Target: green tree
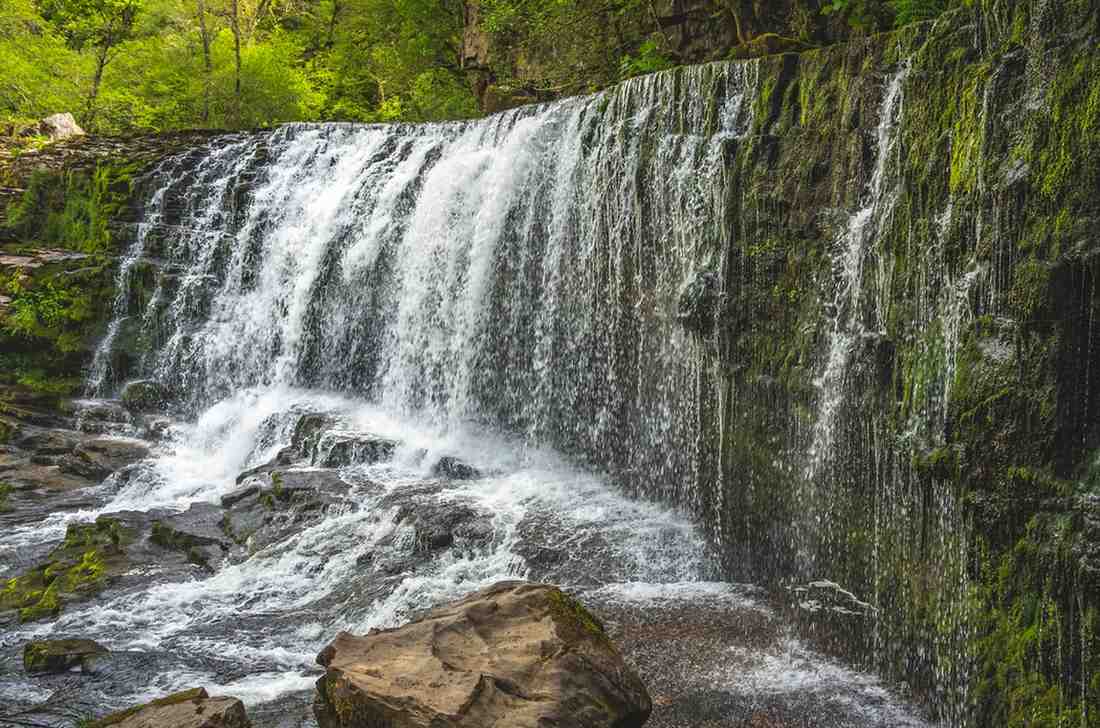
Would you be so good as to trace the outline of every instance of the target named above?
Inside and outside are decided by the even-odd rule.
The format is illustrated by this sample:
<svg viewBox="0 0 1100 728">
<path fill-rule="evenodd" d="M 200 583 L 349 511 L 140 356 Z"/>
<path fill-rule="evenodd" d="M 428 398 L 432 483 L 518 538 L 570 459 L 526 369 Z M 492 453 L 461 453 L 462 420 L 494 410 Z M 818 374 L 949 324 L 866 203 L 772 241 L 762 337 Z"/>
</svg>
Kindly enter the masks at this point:
<svg viewBox="0 0 1100 728">
<path fill-rule="evenodd" d="M 46 0 L 42 5 L 43 15 L 56 26 L 74 49 L 79 50 L 90 49 L 93 59 L 93 72 L 82 121 L 86 126 L 93 126 L 97 110 L 96 106 L 105 68 L 114 57 L 120 45 L 131 36 L 143 0 Z"/>
<path fill-rule="evenodd" d="M 30 0 L 1 0 L 0 5 L 0 58 L 4 59 L 0 66 L 0 120 L 17 128 L 46 115 L 72 109 L 79 101 L 81 91 L 80 80 L 85 72 L 83 58 L 66 46 L 65 42 L 41 16 Z"/>
</svg>

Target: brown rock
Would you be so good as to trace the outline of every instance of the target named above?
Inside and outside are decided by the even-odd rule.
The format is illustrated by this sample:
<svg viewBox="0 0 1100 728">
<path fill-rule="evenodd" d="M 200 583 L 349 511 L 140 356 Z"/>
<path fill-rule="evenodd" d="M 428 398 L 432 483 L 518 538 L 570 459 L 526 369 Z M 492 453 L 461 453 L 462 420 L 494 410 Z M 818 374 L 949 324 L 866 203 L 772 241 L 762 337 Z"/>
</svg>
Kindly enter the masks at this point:
<svg viewBox="0 0 1100 728">
<path fill-rule="evenodd" d="M 155 700 L 149 703 L 112 714 L 93 723 L 91 728 L 105 728 L 109 726 L 120 728 L 251 728 L 241 700 L 230 697 L 209 697 L 205 689 L 197 688 Z"/>
<path fill-rule="evenodd" d="M 432 611 L 419 620 L 398 629 L 372 632 L 363 638 L 342 632 L 317 658 L 328 670 L 318 682 L 314 711 L 321 728 L 365 728 L 382 724 L 390 728 L 585 728 L 636 728 L 643 725 L 651 713 L 651 701 L 643 684 L 623 660 L 597 620 L 575 600 L 554 586 L 504 581 L 457 602 Z"/>
</svg>

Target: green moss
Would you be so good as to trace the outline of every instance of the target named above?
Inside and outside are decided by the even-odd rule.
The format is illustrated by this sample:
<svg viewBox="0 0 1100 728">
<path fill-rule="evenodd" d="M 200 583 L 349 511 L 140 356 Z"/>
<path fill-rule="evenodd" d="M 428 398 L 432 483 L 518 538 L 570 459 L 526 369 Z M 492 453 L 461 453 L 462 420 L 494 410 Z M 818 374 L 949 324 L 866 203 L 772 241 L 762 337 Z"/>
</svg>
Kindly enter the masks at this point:
<svg viewBox="0 0 1100 728">
<path fill-rule="evenodd" d="M 0 480 L 0 513 L 9 512 L 12 510 L 9 501 L 10 496 L 13 490 L 13 486 L 9 483 Z M 0 441 L 4 441 L 1 437 Z"/>
<path fill-rule="evenodd" d="M 594 639 L 604 645 L 613 647 L 602 623 L 577 600 L 559 589 L 553 587 L 548 594 L 551 614 L 559 628 L 565 630 L 565 639 L 576 639 L 582 637 Z"/>
<path fill-rule="evenodd" d="M 116 573 L 126 562 L 122 549 L 134 536 L 116 519 L 101 517 L 93 524 L 71 524 L 62 543 L 52 551 L 46 561 L 7 581 L 0 595 L 0 608 L 17 609 L 21 622 L 57 617 L 66 602 L 96 593 L 106 584 L 112 573 Z"/>
</svg>

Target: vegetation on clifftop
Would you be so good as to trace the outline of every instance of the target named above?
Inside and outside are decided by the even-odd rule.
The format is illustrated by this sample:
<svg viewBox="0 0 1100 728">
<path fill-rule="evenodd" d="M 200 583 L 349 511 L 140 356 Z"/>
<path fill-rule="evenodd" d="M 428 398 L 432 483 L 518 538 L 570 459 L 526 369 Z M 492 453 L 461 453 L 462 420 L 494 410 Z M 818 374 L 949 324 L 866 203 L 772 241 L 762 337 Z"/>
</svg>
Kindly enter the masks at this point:
<svg viewBox="0 0 1100 728">
<path fill-rule="evenodd" d="M 298 120 L 419 121 L 470 117 L 503 105 L 594 90 L 627 77 L 685 63 L 809 47 L 928 18 L 945 9 L 948 0 L 785 0 L 770 4 L 708 0 L 681 14 L 668 1 L 632 0 L 340 0 L 3 0 L 0 8 L 0 129 L 16 132 L 47 114 L 69 111 L 91 132 L 192 128 L 251 128 Z"/>
</svg>

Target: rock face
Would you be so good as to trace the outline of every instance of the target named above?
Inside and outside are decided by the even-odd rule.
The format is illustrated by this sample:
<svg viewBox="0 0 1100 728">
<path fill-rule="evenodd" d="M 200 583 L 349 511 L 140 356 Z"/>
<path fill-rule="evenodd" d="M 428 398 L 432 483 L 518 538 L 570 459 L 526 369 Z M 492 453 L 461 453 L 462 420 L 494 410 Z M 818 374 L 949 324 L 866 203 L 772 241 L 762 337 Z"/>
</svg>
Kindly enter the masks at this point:
<svg viewBox="0 0 1100 728">
<path fill-rule="evenodd" d="M 109 726 L 121 728 L 251 728 L 241 700 L 230 697 L 210 697 L 204 688 L 197 688 L 169 696 L 110 715 L 93 723 L 93 728 L 105 728 Z"/>
<path fill-rule="evenodd" d="M 450 605 L 433 610 L 420 620 L 395 630 L 373 631 L 363 638 L 342 632 L 317 658 L 328 670 L 318 682 L 314 711 L 321 728 L 384 726 L 391 728 L 582 728 L 633 728 L 644 724 L 652 709 L 646 689 L 609 640 L 600 623 L 577 602 L 554 586 L 504 581 Z"/>
<path fill-rule="evenodd" d="M 107 649 L 95 641 L 86 639 L 67 639 L 65 640 L 46 640 L 29 642 L 24 646 L 23 657 L 24 670 L 29 673 L 62 673 L 79 666 L 84 671 L 90 658 L 107 653 Z"/>
</svg>

